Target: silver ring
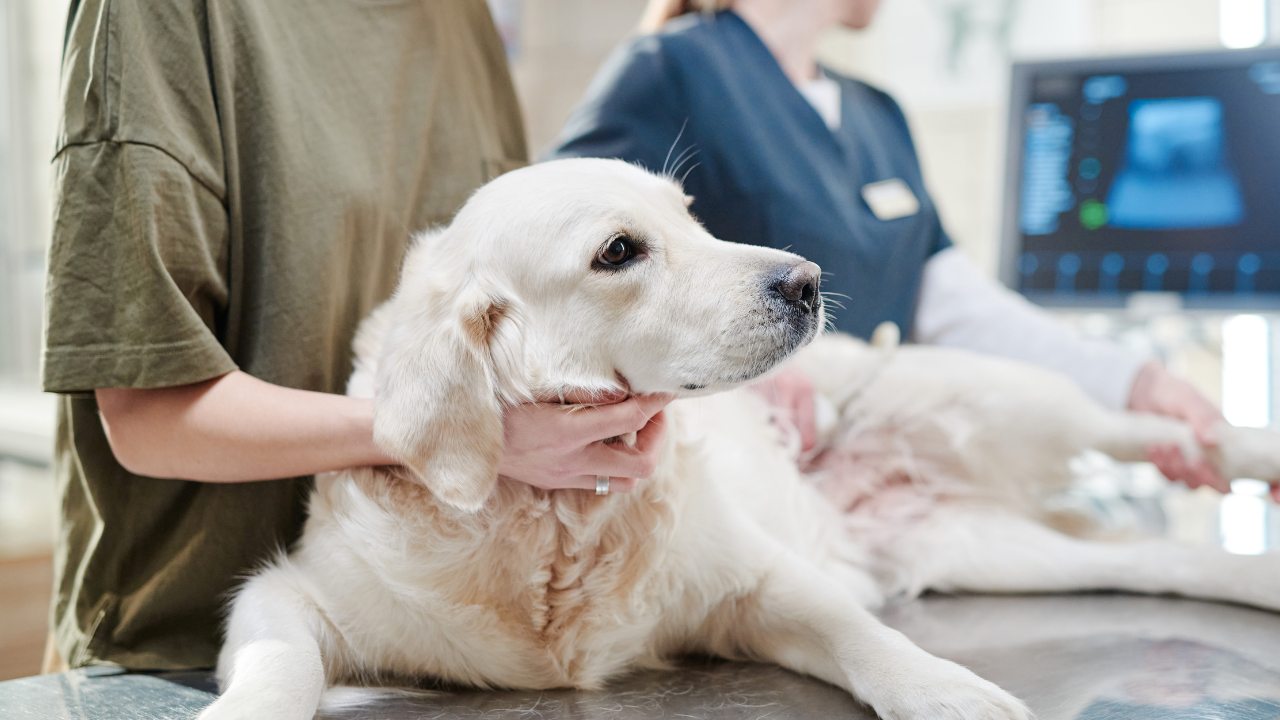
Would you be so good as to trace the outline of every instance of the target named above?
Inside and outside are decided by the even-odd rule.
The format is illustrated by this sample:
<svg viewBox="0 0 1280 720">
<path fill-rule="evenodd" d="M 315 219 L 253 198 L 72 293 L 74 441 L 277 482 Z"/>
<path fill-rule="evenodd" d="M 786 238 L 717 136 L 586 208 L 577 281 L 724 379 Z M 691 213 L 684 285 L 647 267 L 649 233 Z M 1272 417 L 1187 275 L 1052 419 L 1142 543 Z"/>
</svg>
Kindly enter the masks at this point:
<svg viewBox="0 0 1280 720">
<path fill-rule="evenodd" d="M 596 495 L 606 495 L 610 493 L 610 477 L 606 476 L 596 476 Z"/>
</svg>

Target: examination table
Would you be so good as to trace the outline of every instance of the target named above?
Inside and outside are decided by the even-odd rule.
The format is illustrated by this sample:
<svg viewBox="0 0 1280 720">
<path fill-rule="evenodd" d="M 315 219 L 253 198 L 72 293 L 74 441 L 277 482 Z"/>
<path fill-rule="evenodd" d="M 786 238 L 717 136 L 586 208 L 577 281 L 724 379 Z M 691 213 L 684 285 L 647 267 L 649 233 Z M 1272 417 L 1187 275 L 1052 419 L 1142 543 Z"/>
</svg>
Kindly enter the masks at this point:
<svg viewBox="0 0 1280 720">
<path fill-rule="evenodd" d="M 1023 699 L 1041 720 L 1280 720 L 1280 614 L 1208 602 L 1108 594 L 1049 596 L 931 596 L 885 609 L 884 619 L 931 652 L 963 664 Z M 669 671 L 636 673 L 599 692 L 570 691 L 512 692 L 445 691 L 382 701 L 362 709 L 319 714 L 319 718 L 384 720 L 519 719 L 626 720 L 632 718 L 789 719 L 875 717 L 838 688 L 771 666 L 690 657 Z M 109 667 L 0 682 L 0 718 L 54 720 L 164 720 L 193 717 L 215 697 L 210 673 L 126 673 Z"/>
</svg>

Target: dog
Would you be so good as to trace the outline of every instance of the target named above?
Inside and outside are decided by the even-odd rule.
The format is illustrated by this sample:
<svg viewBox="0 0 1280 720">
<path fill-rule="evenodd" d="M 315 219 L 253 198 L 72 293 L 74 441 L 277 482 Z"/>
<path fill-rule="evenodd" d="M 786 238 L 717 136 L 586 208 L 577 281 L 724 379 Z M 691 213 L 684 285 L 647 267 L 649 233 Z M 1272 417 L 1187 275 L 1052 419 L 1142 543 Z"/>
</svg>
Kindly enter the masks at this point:
<svg viewBox="0 0 1280 720">
<path fill-rule="evenodd" d="M 485 688 L 601 688 L 612 678 L 689 652 L 770 662 L 842 687 L 885 719 L 1026 720 L 1032 716 L 1021 701 L 957 664 L 929 655 L 872 614 L 888 597 L 911 597 L 924 591 L 1033 592 L 1109 589 L 1210 598 L 1280 610 L 1280 563 L 1275 556 L 1239 557 L 1163 543 L 1105 544 L 1074 539 L 1047 528 L 1037 500 L 1065 484 L 1067 460 L 1089 447 L 1135 461 L 1152 442 L 1178 443 L 1190 458 L 1202 454 L 1187 426 L 1172 419 L 1102 410 L 1066 379 L 1033 367 L 954 350 L 867 343 L 823 330 L 825 312 L 817 266 L 791 253 L 715 240 L 688 212 L 689 200 L 675 181 L 618 161 L 573 158 L 506 173 L 475 192 L 448 227 L 421 235 L 406 257 L 399 289 L 360 327 L 349 393 L 375 401 L 375 437 L 403 466 L 356 469 L 317 477 L 305 530 L 296 547 L 250 577 L 234 597 L 217 670 L 222 693 L 200 720 L 311 718 L 330 685 L 426 679 Z M 667 432 L 655 472 L 630 495 L 539 489 L 498 475 L 505 407 L 570 391 L 615 391 L 623 387 L 634 393 L 672 393 Z M 761 398 L 742 386 L 787 363 L 803 368 L 832 409 L 821 450 L 803 476 Z M 1276 438 L 1265 431 L 1222 427 L 1216 462 L 1229 476 L 1280 476 Z"/>
</svg>

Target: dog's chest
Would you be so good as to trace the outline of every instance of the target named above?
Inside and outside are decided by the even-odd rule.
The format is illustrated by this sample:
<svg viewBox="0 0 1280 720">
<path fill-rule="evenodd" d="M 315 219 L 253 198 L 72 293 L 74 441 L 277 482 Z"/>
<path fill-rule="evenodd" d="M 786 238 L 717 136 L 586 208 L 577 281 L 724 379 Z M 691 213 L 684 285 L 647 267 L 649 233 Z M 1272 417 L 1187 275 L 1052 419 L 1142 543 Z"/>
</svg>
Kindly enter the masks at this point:
<svg viewBox="0 0 1280 720">
<path fill-rule="evenodd" d="M 456 515 L 438 505 L 413 511 L 403 498 L 395 500 L 395 513 L 386 513 L 387 502 L 378 502 L 380 522 L 359 522 L 364 529 L 381 523 L 395 542 L 363 543 L 352 555 L 372 583 L 361 596 L 376 590 L 383 610 L 376 622 L 365 608 L 336 614 L 353 619 L 343 630 L 358 658 L 382 655 L 389 643 L 397 648 L 394 672 L 432 676 L 465 683 L 515 687 L 592 687 L 653 654 L 652 639 L 664 609 L 679 593 L 681 582 L 663 564 L 675 523 L 670 499 L 663 495 L 669 484 L 651 481 L 636 495 L 599 498 L 584 492 L 545 492 L 503 480 L 485 511 L 475 516 Z M 342 588 L 348 609 L 355 595 Z"/>
</svg>

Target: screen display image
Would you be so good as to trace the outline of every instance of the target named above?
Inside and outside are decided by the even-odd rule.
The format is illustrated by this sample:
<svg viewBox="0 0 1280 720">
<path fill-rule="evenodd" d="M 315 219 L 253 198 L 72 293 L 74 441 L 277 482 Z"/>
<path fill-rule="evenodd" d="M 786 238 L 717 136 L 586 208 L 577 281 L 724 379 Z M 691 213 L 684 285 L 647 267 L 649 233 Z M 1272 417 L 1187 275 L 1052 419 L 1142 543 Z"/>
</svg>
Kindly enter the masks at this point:
<svg viewBox="0 0 1280 720">
<path fill-rule="evenodd" d="M 1280 50 L 1019 65 L 1016 70 L 1011 125 L 1011 153 L 1006 236 L 1006 281 L 1035 301 L 1061 305 L 1121 305 L 1129 292 L 1183 292 L 1187 305 L 1280 305 Z"/>
</svg>

